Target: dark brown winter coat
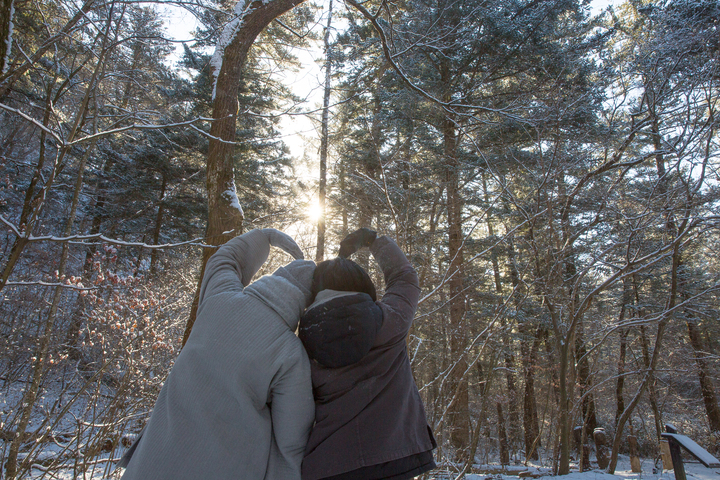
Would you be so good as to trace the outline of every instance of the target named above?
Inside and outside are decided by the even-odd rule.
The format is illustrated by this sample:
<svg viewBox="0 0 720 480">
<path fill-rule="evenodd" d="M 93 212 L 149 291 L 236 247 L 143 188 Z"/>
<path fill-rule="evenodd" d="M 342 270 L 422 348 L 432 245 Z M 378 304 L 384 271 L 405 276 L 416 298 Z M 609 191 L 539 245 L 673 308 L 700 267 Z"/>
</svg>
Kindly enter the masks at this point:
<svg viewBox="0 0 720 480">
<path fill-rule="evenodd" d="M 368 353 L 358 363 L 338 368 L 328 368 L 315 361 L 311 362 L 313 387 L 315 400 L 315 423 L 306 449 L 302 467 L 302 480 L 315 480 L 429 451 L 436 446 L 426 419 L 424 408 L 413 378 L 406 346 L 406 340 L 418 303 L 420 290 L 417 274 L 401 250 L 393 240 L 384 236 L 376 239 L 370 249 L 384 275 L 386 286 L 385 295 L 376 304 L 382 310 L 382 324 Z"/>
</svg>

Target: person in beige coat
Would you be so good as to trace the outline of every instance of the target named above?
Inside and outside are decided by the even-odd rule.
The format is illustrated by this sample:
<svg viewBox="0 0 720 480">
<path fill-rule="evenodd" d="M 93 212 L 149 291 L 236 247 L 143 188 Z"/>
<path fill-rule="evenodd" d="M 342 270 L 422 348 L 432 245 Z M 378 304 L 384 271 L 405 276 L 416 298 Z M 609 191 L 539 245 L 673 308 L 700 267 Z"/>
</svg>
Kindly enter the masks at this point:
<svg viewBox="0 0 720 480">
<path fill-rule="evenodd" d="M 160 393 L 149 421 L 140 437 L 119 465 L 127 467 L 122 478 L 126 480 L 151 479 L 187 479 L 300 480 L 303 454 L 314 419 L 314 407 L 309 359 L 295 332 L 300 316 L 309 303 L 314 262 L 302 260 L 303 254 L 291 237 L 274 229 L 251 230 L 227 242 L 208 261 L 202 283 L 197 318 L 190 336 L 172 369 Z M 250 284 L 251 279 L 267 259 L 271 245 L 282 248 L 297 260 Z"/>
</svg>

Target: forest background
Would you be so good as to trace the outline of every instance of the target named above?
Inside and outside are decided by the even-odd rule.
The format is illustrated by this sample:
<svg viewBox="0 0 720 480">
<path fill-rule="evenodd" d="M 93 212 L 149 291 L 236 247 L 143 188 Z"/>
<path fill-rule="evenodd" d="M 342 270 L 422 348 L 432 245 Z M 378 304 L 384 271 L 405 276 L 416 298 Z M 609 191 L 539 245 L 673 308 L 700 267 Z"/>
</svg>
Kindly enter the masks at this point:
<svg viewBox="0 0 720 480">
<path fill-rule="evenodd" d="M 720 239 L 719 188 L 720 3 L 712 0 L 632 0 L 600 12 L 583 0 L 373 0 L 320 5 L 294 0 L 240 1 L 2 0 L 0 7 L 0 382 L 0 449 L 3 477 L 106 476 L 145 420 L 194 320 L 193 302 L 204 262 L 217 245 L 250 228 L 274 227 L 292 234 L 310 259 L 331 258 L 344 234 L 364 225 L 395 238 L 419 272 L 423 297 L 407 344 L 415 377 L 439 446 L 435 456 L 442 470 L 461 477 L 476 463 L 542 463 L 561 475 L 570 471 L 575 426 L 583 439 L 603 427 L 609 439 L 611 474 L 630 434 L 638 439 L 641 455 L 657 459 L 659 435 L 667 421 L 715 454 L 720 448 L 720 408 L 718 404 Z M 310 47 L 320 51 L 322 106 L 298 97 L 282 78 L 300 65 L 296 55 Z M 280 122 L 303 117 L 315 122 L 302 157 L 290 154 Z M 198 22 L 192 38 L 178 43 L 163 16 L 169 7 L 186 11 Z M 382 277 L 365 252 L 357 258 L 382 286 Z M 289 259 L 277 250 L 261 273 L 268 273 Z"/>
</svg>

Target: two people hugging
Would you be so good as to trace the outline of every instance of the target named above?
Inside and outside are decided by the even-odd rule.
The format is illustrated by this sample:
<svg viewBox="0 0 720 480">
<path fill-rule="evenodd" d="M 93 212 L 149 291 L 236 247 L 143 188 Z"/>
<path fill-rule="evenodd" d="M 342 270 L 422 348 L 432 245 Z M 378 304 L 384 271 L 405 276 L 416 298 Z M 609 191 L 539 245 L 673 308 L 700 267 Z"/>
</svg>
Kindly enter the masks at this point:
<svg viewBox="0 0 720 480">
<path fill-rule="evenodd" d="M 126 468 L 123 479 L 345 480 L 409 479 L 435 468 L 432 451 L 436 447 L 412 373 L 405 343 L 418 303 L 420 290 L 417 274 L 395 241 L 364 227 L 348 235 L 341 243 L 338 257 L 318 264 L 303 259 L 303 253 L 291 237 L 274 229 L 252 230 L 225 243 L 208 261 L 201 287 L 198 314 L 192 332 L 164 384 L 146 427 L 118 465 Z M 367 272 L 347 257 L 367 246 L 384 274 L 385 294 L 378 301 L 375 287 Z M 295 260 L 271 274 L 249 283 L 267 258 L 272 245 L 292 255 Z"/>
</svg>

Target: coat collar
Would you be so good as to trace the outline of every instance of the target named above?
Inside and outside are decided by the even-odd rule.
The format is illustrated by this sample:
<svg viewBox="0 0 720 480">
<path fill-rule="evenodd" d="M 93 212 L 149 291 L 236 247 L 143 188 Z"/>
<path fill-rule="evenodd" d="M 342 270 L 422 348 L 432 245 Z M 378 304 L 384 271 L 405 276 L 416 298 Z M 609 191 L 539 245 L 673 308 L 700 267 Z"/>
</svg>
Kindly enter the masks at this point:
<svg viewBox="0 0 720 480">
<path fill-rule="evenodd" d="M 340 297 L 347 296 L 355 295 L 359 292 L 343 291 L 338 291 L 330 289 L 326 289 L 317 293 L 314 302 L 307 308 L 311 309 L 318 305 Z"/>
</svg>

